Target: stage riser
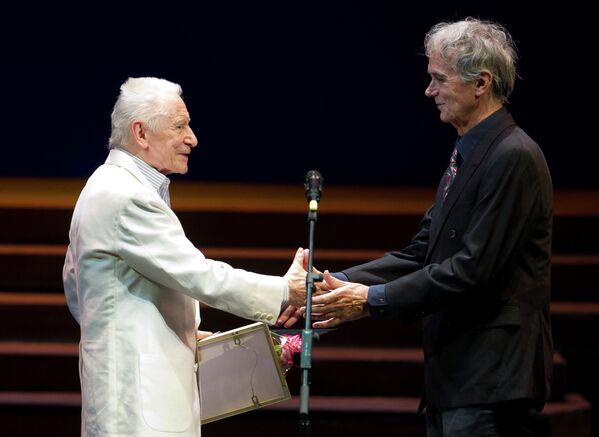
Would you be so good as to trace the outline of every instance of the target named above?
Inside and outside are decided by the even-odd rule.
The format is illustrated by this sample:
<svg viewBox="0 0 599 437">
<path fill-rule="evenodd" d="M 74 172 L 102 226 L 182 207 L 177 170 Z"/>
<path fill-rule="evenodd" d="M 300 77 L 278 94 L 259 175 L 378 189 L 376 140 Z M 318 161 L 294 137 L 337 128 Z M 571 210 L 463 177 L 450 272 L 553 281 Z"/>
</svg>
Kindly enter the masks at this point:
<svg viewBox="0 0 599 437">
<path fill-rule="evenodd" d="M 248 247 L 294 247 L 307 245 L 308 231 L 306 216 L 302 214 L 246 212 L 179 211 L 175 210 L 189 239 L 199 246 Z M 324 209 L 319 216 L 316 228 L 316 248 L 333 248 L 390 250 L 402 248 L 415 234 L 422 214 L 391 215 L 363 214 L 327 214 Z M 35 244 L 67 244 L 72 210 L 54 209 L 0 208 L 0 243 Z M 599 246 L 599 233 L 587 231 L 599 228 L 599 216 L 558 216 L 554 218 L 553 253 L 594 254 Z"/>
<path fill-rule="evenodd" d="M 11 251 L 12 246 L 0 253 L 0 290 L 23 291 L 33 292 L 37 291 L 62 293 L 62 270 L 66 246 L 52 246 L 50 255 L 42 246 L 39 253 L 23 253 L 17 250 Z M 552 299 L 569 301 L 582 300 L 599 301 L 599 288 L 596 281 L 599 268 L 599 258 L 584 258 L 577 262 L 567 258 L 557 257 L 552 266 Z M 283 275 L 289 267 L 295 248 L 287 248 L 287 250 L 279 250 L 273 253 L 267 249 L 254 249 L 250 255 L 245 251 L 226 250 L 227 255 L 215 257 L 219 260 L 226 262 L 237 268 L 266 274 Z M 371 260 L 373 258 L 336 259 L 324 250 L 319 258 L 319 252 L 315 251 L 314 266 L 322 270 L 336 271 Z M 210 257 L 211 251 L 208 247 L 205 254 Z M 360 252 L 347 252 L 359 256 Z M 37 246 L 31 246 L 33 251 Z"/>
<path fill-rule="evenodd" d="M 338 348 L 313 349 L 311 376 L 311 391 L 312 395 L 333 396 L 396 396 L 421 397 L 423 390 L 423 357 L 413 358 L 413 352 L 389 349 L 387 354 L 383 350 L 382 355 L 388 357 L 377 360 L 356 356 L 357 348 Z M 5 391 L 23 391 L 74 392 L 79 391 L 78 361 L 77 348 L 74 343 L 71 354 L 64 354 L 64 346 L 60 346 L 61 354 L 52 355 L 47 352 L 40 354 L 30 351 L 26 354 L 6 351 L 0 343 L 0 387 Z M 564 401 L 567 377 L 566 363 L 561 356 L 556 355 L 554 370 L 554 383 L 552 389 L 552 401 Z M 299 388 L 301 384 L 301 369 L 294 367 L 287 373 L 286 378 L 292 395 L 299 395 Z M 377 350 L 373 350 L 372 354 L 382 354 Z M 390 358 L 388 353 L 393 354 L 394 358 Z"/>
<path fill-rule="evenodd" d="M 280 437 L 281 433 L 317 437 L 345 436 L 349 437 L 369 435 L 388 436 L 425 437 L 424 416 L 411 411 L 388 413 L 368 412 L 368 399 L 364 399 L 364 411 L 355 410 L 345 411 L 331 402 L 326 410 L 309 409 L 310 424 L 308 434 L 299 424 L 299 413 L 297 408 L 281 409 L 273 410 L 267 407 L 204 425 L 202 429 L 202 437 Z M 80 433 L 80 408 L 73 406 L 59 407 L 0 404 L 0 422 L 2 426 L 3 435 L 14 437 L 24 437 L 54 435 L 64 437 L 78 437 Z M 590 435 L 590 414 L 589 409 L 570 401 L 557 409 L 551 414 L 544 413 L 537 417 L 535 437 L 582 437 Z"/>
<path fill-rule="evenodd" d="M 36 305 L 32 304 L 8 305 L 0 303 L 0 340 L 79 341 L 79 327 L 70 314 L 66 305 Z M 421 343 L 421 331 L 419 323 L 404 324 L 396 320 L 365 319 L 346 324 L 322 336 L 320 340 L 315 342 L 315 347 L 322 346 L 390 347 L 419 347 Z M 597 344 L 594 334 L 599 332 L 599 313 L 590 312 L 586 315 L 555 313 L 552 316 L 553 336 L 556 349 L 561 351 L 573 349 L 581 351 L 594 350 Z M 205 330 L 216 331 L 224 331 L 248 324 L 250 321 L 210 307 L 203 307 L 201 311 L 202 321 L 200 327 Z M 301 330 L 304 325 L 303 319 L 293 327 Z M 584 303 L 579 305 L 584 309 Z"/>
<path fill-rule="evenodd" d="M 39 435 L 79 436 L 80 419 L 77 345 L 80 333 L 63 300 L 62 269 L 75 194 L 82 187 L 54 185 L 52 181 L 32 181 L 33 196 L 0 193 L 0 272 L 0 434 L 12 437 Z M 415 415 L 423 383 L 420 324 L 367 318 L 347 324 L 324 334 L 314 343 L 311 375 L 311 437 L 360 436 L 367 435 L 424 437 L 424 417 Z M 599 422 L 599 414 L 577 392 L 596 403 L 599 398 L 599 350 L 596 338 L 599 331 L 599 288 L 596 281 L 599 268 L 599 231 L 598 193 L 556 193 L 556 213 L 554 223 L 552 277 L 552 325 L 556 352 L 552 399 L 539 419 L 537 437 L 589 437 L 592 419 Z M 181 189 L 179 180 L 171 192 L 175 210 L 189 239 L 209 257 L 248 270 L 279 276 L 287 270 L 297 246 L 307 247 L 308 226 L 301 186 L 287 192 L 277 187 L 226 186 L 218 195 L 202 186 Z M 315 267 L 337 271 L 376 258 L 385 252 L 403 247 L 410 241 L 435 190 L 398 190 L 391 192 L 354 189 L 336 191 L 329 186 L 320 206 L 315 238 Z M 203 426 L 202 437 L 266 437 L 296 432 L 299 418 L 296 397 L 293 404 L 279 404 Z M 252 322 L 208 307 L 202 307 L 202 330 L 226 331 Z M 302 371 L 293 367 L 286 376 L 292 395 L 298 395 Z M 377 396 L 397 404 L 390 410 L 375 401 Z M 599 423 L 595 423 L 594 436 L 599 436 Z M 25 392 L 39 391 L 39 399 Z M 8 186 L 24 189 L 22 182 Z M 293 328 L 303 328 L 303 320 Z"/>
</svg>

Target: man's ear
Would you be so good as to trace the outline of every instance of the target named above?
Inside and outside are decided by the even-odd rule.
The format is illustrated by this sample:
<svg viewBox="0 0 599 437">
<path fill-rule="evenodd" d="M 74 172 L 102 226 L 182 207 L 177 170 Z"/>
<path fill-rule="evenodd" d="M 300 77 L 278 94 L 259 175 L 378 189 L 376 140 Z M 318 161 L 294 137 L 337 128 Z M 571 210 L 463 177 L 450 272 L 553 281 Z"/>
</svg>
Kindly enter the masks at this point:
<svg viewBox="0 0 599 437">
<path fill-rule="evenodd" d="M 489 91 L 492 85 L 493 77 L 491 73 L 487 71 L 480 72 L 479 78 L 475 82 L 476 88 L 475 93 L 478 98 L 483 95 Z"/>
<path fill-rule="evenodd" d="M 131 125 L 131 135 L 137 145 L 138 145 L 144 150 L 148 148 L 149 146 L 147 138 L 147 130 L 144 124 L 138 120 L 134 120 Z"/>
</svg>

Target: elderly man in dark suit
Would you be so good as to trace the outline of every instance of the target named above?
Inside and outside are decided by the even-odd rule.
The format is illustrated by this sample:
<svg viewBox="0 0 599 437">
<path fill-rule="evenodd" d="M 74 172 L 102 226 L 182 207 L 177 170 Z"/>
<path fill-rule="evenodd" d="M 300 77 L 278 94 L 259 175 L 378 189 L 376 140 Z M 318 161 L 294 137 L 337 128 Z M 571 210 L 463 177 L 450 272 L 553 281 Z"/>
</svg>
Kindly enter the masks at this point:
<svg viewBox="0 0 599 437">
<path fill-rule="evenodd" d="M 434 100 L 443 122 L 453 124 L 459 136 L 447 170 L 441 181 L 433 204 L 422 219 L 419 230 L 409 245 L 401 251 L 389 253 L 379 259 L 333 274 L 325 273 L 325 283 L 333 291 L 313 298 L 314 327 L 330 327 L 365 316 L 401 318 L 407 320 L 422 319 L 425 357 L 425 392 L 422 403 L 427 406 L 427 431 L 429 436 L 511 436 L 530 435 L 531 418 L 549 396 L 549 383 L 552 371 L 552 346 L 549 311 L 550 291 L 550 257 L 552 226 L 552 183 L 545 159 L 539 147 L 514 121 L 505 106 L 513 88 L 516 72 L 514 43 L 505 28 L 495 23 L 469 18 L 463 21 L 436 24 L 425 37 L 425 45 L 430 82 L 424 94 Z"/>
</svg>

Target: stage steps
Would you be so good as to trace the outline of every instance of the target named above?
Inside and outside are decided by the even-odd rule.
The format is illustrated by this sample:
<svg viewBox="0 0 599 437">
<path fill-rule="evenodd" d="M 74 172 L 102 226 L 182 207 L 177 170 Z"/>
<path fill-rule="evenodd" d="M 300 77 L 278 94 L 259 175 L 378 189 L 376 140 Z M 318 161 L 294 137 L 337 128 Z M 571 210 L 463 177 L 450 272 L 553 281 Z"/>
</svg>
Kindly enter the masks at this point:
<svg viewBox="0 0 599 437">
<path fill-rule="evenodd" d="M 368 346 L 345 346 L 336 344 L 335 346 L 314 345 L 312 359 L 311 384 L 311 393 L 315 395 L 358 396 L 406 396 L 417 397 L 421 395 L 423 384 L 423 356 L 421 348 L 393 347 L 380 348 Z M 75 392 L 80 390 L 78 375 L 78 342 L 48 342 L 0 341 L 0 386 L 4 391 L 15 392 L 19 390 L 37 392 Z M 566 398 L 567 376 L 567 363 L 560 354 L 556 353 L 554 359 L 554 379 L 552 389 L 552 400 L 561 402 Z M 299 389 L 301 382 L 301 369 L 294 367 L 287 373 L 286 377 L 291 393 L 299 395 Z"/>
<path fill-rule="evenodd" d="M 311 396 L 309 405 L 310 435 L 316 437 L 326 437 L 340 435 L 351 437 L 374 433 L 378 436 L 388 436 L 425 437 L 424 416 L 416 414 L 420 398 L 406 397 Z M 0 392 L 0 421 L 4 435 L 15 437 L 51 436 L 70 437 L 79 436 L 80 422 L 80 397 L 79 393 L 21 392 Z M 201 432 L 204 437 L 226 437 L 237 435 L 248 437 L 279 437 L 282 432 L 293 433 L 299 431 L 299 397 L 293 396 L 290 400 L 247 413 L 204 425 Z M 565 401 L 549 403 L 536 420 L 537 435 L 554 437 L 567 436 L 590 436 L 589 420 L 590 404 L 583 396 L 570 393 Z"/>
<path fill-rule="evenodd" d="M 320 341 L 315 342 L 313 368 L 311 375 L 313 396 L 325 396 L 333 393 L 339 396 L 358 396 L 366 409 L 375 398 L 383 396 L 410 398 L 413 404 L 417 403 L 422 383 L 422 355 L 419 346 L 420 332 L 416 324 L 404 325 L 396 321 L 363 319 L 341 328 L 321 335 Z M 78 328 L 68 313 L 63 295 L 56 293 L 14 293 L 0 293 L 0 317 L 13 328 L 17 327 L 14 332 L 2 331 L 3 340 L 0 344 L 0 387 L 9 392 L 20 391 L 50 393 L 63 393 L 50 408 L 56 414 L 65 414 L 72 421 L 79 418 L 72 411 L 77 408 L 71 403 L 61 406 L 61 399 L 78 393 L 77 358 L 77 346 Z M 571 395 L 566 392 L 568 381 L 567 362 L 557 353 L 555 358 L 554 399 L 548 406 L 546 421 L 560 424 L 573 418 L 562 410 L 574 408 L 581 426 L 588 427 L 589 407 L 585 412 L 579 401 L 572 405 Z M 337 413 L 330 415 L 315 410 L 313 420 L 318 427 L 338 426 L 342 423 L 351 424 L 351 429 L 369 422 L 383 421 L 381 414 L 372 412 L 356 415 L 344 411 L 346 405 L 340 402 Z M 244 319 L 204 306 L 202 311 L 205 327 L 226 330 L 249 323 Z M 594 317 L 595 333 L 599 319 L 599 313 L 596 307 L 574 303 L 553 304 L 554 316 L 577 320 L 576 314 Z M 20 414 L 33 414 L 36 421 L 45 420 L 47 397 L 37 401 L 36 397 L 25 397 L 23 402 L 13 405 L 5 404 L 0 408 Z M 271 420 L 272 413 L 263 412 L 252 418 L 231 418 L 224 424 L 212 424 L 206 427 L 206 433 L 228 430 L 238 422 L 240 427 L 247 425 L 248 421 Z M 403 411 L 393 420 L 384 419 L 393 426 L 410 429 L 421 425 L 421 418 L 415 417 L 414 409 Z M 293 367 L 286 376 L 292 393 L 299 394 L 300 370 Z M 23 337 L 25 332 L 19 330 L 18 325 L 31 328 L 28 336 L 44 338 L 35 342 L 19 340 L 6 340 L 7 337 Z M 52 337 L 60 332 L 71 341 L 52 341 Z M 294 412 L 291 408 L 284 417 L 293 418 Z M 357 384 L 349 381 L 368 381 L 368 384 Z M 56 330 L 61 324 L 69 329 Z M 384 347 L 372 347 L 378 343 Z M 577 332 L 580 337 L 586 332 Z M 393 347 L 398 342 L 402 347 Z M 349 417 L 359 423 L 354 424 Z M 32 320 L 40 321 L 33 325 Z M 43 312 L 36 312 L 35 307 Z"/>
<path fill-rule="evenodd" d="M 77 366 L 78 327 L 68 312 L 62 291 L 61 273 L 72 207 L 84 181 L 68 180 L 0 179 L 0 419 L 7 436 L 49 435 L 47 430 L 57 430 L 59 436 L 78 436 L 80 399 Z M 325 334 L 314 345 L 311 407 L 312 435 L 362 435 L 368 432 L 386 435 L 424 436 L 423 417 L 416 414 L 422 380 L 419 324 L 404 325 L 396 321 L 363 319 Z M 552 303 L 551 310 L 556 348 L 554 397 L 539 418 L 540 436 L 590 435 L 591 401 L 599 402 L 596 368 L 599 364 L 599 349 L 592 333 L 599 332 L 599 290 L 594 280 L 599 262 L 599 233 L 591 232 L 599 223 L 599 192 L 563 191 L 556 192 Z M 213 184 L 173 181 L 172 202 L 189 238 L 209 257 L 229 262 L 236 267 L 280 275 L 286 271 L 296 248 L 307 241 L 306 205 L 301 184 L 297 187 L 250 184 Z M 326 187 L 316 228 L 315 266 L 337 270 L 365 261 L 408 243 L 433 195 L 433 189 L 379 187 Z M 204 426 L 203 436 L 262 435 L 280 434 L 282 428 L 292 433 L 298 419 L 298 403 L 295 399 Z M 208 307 L 202 307 L 202 329 L 225 331 L 250 322 Z M 291 369 L 287 377 L 292 394 L 298 395 L 299 369 Z"/>
<path fill-rule="evenodd" d="M 53 292 L 62 293 L 62 270 L 67 244 L 0 244 L 0 265 L 3 272 L 11 273 L 0 276 L 0 290 L 7 290 L 33 292 Z M 599 298 L 599 293 L 595 285 L 594 279 L 599 268 L 599 255 L 585 254 L 561 254 L 557 253 L 552 256 L 552 300 L 591 301 Z M 197 245 L 207 257 L 224 261 L 236 267 L 267 274 L 282 275 L 288 269 L 297 247 L 218 247 Z M 386 251 L 371 249 L 323 249 L 315 249 L 314 262 L 315 267 L 335 271 L 370 260 L 383 255 Z"/>
<path fill-rule="evenodd" d="M 0 340 L 17 341 L 27 341 L 33 339 L 37 341 L 77 341 L 79 337 L 79 327 L 69 313 L 64 296 L 61 292 L 13 292 L 0 292 L 0 320 L 3 328 L 0 334 Z M 405 324 L 395 320 L 371 319 L 363 319 L 340 327 L 324 335 L 318 344 L 329 345 L 341 344 L 355 346 L 367 345 L 373 347 L 417 347 L 421 345 L 421 331 L 418 323 Z M 553 301 L 550 308 L 555 342 L 563 346 L 589 343 L 590 333 L 599 332 L 599 302 L 563 301 Z M 207 330 L 224 331 L 241 326 L 249 321 L 206 306 L 202 306 L 202 327 Z M 301 323 L 296 324 L 295 328 L 301 328 Z"/>
</svg>

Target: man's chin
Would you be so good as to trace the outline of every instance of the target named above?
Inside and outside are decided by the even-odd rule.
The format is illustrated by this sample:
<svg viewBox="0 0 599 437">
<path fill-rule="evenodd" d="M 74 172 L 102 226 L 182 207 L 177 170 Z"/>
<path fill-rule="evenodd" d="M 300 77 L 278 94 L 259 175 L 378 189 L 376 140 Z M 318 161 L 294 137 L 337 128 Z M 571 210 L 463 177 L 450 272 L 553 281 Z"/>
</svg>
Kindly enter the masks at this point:
<svg viewBox="0 0 599 437">
<path fill-rule="evenodd" d="M 445 114 L 441 112 L 439 115 L 440 120 L 445 123 L 450 123 L 449 119 L 448 118 Z"/>
</svg>

